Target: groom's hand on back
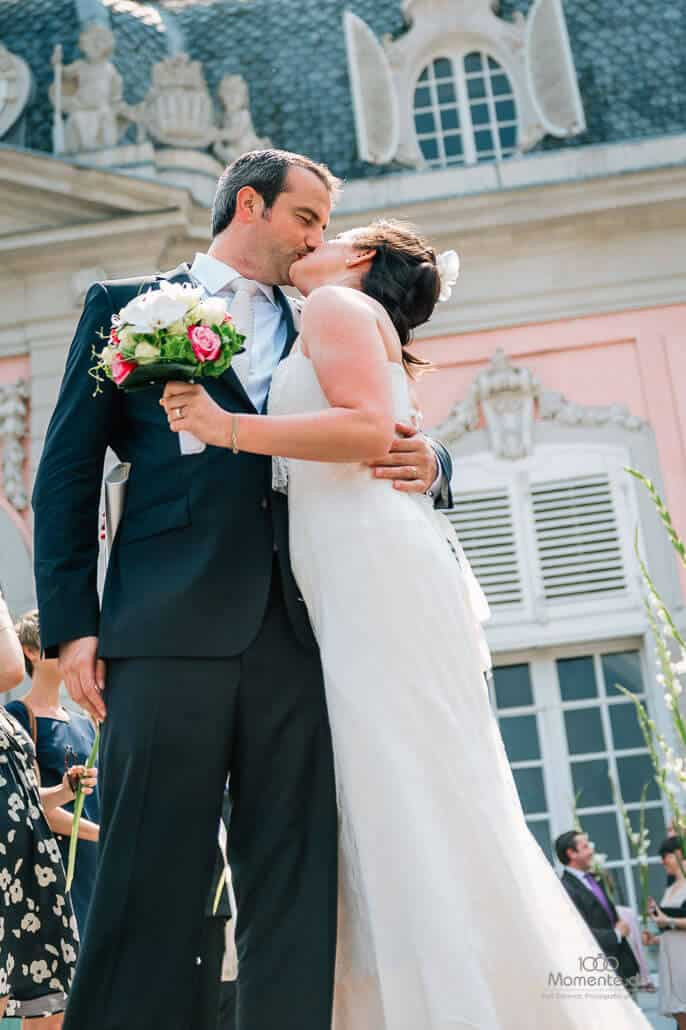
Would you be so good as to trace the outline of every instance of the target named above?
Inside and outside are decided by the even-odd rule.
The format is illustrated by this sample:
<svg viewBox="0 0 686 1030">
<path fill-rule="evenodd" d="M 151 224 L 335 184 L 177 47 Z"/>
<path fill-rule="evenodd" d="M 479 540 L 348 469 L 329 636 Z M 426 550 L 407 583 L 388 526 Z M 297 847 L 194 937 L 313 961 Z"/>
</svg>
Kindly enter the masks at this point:
<svg viewBox="0 0 686 1030">
<path fill-rule="evenodd" d="M 63 679 L 71 698 L 97 721 L 102 722 L 107 714 L 102 694 L 105 684 L 105 662 L 97 657 L 98 638 L 91 636 L 76 639 L 60 645 L 58 663 Z"/>
<path fill-rule="evenodd" d="M 392 479 L 395 489 L 411 493 L 424 493 L 431 488 L 439 473 L 438 459 L 433 448 L 423 435 L 414 427 L 398 422 L 395 427 L 398 437 L 394 441 L 388 454 L 368 463 L 377 478 Z"/>
</svg>

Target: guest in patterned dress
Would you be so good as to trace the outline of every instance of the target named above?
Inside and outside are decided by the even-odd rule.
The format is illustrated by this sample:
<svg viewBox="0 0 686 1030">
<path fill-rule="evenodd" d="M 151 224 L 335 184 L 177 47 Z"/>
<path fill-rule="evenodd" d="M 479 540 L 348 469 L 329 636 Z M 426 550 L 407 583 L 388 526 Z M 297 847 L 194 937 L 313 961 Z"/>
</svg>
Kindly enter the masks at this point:
<svg viewBox="0 0 686 1030">
<path fill-rule="evenodd" d="M 39 789 L 34 767 L 35 754 L 31 740 L 16 721 L 0 705 L 0 1014 L 34 1019 L 42 1017 L 41 1030 L 57 1030 L 62 1024 L 62 1016 L 77 957 L 78 935 L 75 918 L 65 890 L 65 875 L 59 851 L 46 820 L 45 812 L 73 799 L 72 781 L 81 776 L 84 791 L 91 793 L 98 777 L 96 771 L 73 767 L 58 786 Z M 0 684 L 6 690 L 11 686 L 6 670 L 12 663 L 14 633 L 4 601 L 0 598 Z"/>
<path fill-rule="evenodd" d="M 643 936 L 644 944 L 659 944 L 659 1007 L 664 1016 L 673 1016 L 679 1030 L 686 1030 L 686 881 L 682 840 L 675 836 L 670 836 L 661 845 L 659 851 L 665 871 L 670 879 L 659 906 L 650 898 L 649 911 L 653 921 L 660 931 L 658 936 L 645 931 Z"/>
<path fill-rule="evenodd" d="M 93 723 L 85 714 L 68 710 L 60 704 L 61 676 L 56 659 L 41 659 L 41 648 L 38 611 L 31 611 L 24 614 L 16 624 L 16 631 L 23 649 L 27 672 L 32 681 L 30 691 L 19 700 L 9 702 L 5 707 L 31 736 L 35 747 L 42 786 L 55 786 L 61 782 L 66 765 L 85 764 L 93 745 L 95 730 Z M 80 840 L 77 848 L 75 872 L 70 895 L 82 939 L 84 934 L 86 919 L 95 877 L 100 815 L 99 794 L 96 788 L 85 800 L 83 814 L 79 829 Z M 48 814 L 48 821 L 57 841 L 66 869 L 71 831 L 71 815 L 66 820 L 61 810 Z"/>
</svg>

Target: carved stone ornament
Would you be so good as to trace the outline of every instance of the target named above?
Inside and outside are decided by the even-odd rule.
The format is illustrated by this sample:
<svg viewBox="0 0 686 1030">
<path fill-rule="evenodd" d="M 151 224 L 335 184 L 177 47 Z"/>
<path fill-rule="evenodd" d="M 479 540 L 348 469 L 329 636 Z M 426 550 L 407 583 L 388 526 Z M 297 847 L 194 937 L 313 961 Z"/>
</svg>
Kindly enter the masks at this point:
<svg viewBox="0 0 686 1030">
<path fill-rule="evenodd" d="M 243 153 L 253 150 L 271 147 L 271 142 L 268 138 L 257 136 L 253 125 L 250 107 L 248 86 L 241 75 L 226 75 L 221 80 L 218 91 L 224 110 L 224 123 L 217 135 L 217 140 L 213 148 L 215 155 L 227 165 Z"/>
<path fill-rule="evenodd" d="M 30 70 L 26 62 L 12 53 L 0 42 L 0 139 L 11 128 L 22 113 L 27 104 L 31 89 L 32 79 Z"/>
<path fill-rule="evenodd" d="M 114 51 L 114 35 L 107 26 L 94 21 L 84 29 L 79 38 L 80 49 L 84 56 L 67 65 L 62 64 L 62 46 L 56 46 L 52 58 L 54 78 L 49 94 L 54 110 L 53 133 L 53 148 L 56 153 L 76 154 L 116 146 L 131 119 L 129 106 L 123 101 L 122 78 L 110 58 Z"/>
<path fill-rule="evenodd" d="M 214 122 L 213 104 L 207 87 L 201 62 L 191 60 L 187 53 L 179 53 L 154 65 L 152 85 L 145 99 L 137 109 L 136 116 L 153 139 L 159 143 L 182 148 L 204 148 L 215 140 L 217 131 Z"/>
<path fill-rule="evenodd" d="M 543 391 L 536 375 L 529 369 L 512 365 L 500 347 L 495 353 L 489 366 L 477 375 L 464 400 L 458 403 L 443 424 L 438 427 L 435 434 L 447 445 L 454 444 L 464 436 L 480 427 L 482 415 L 485 421 L 491 449 L 496 457 L 513 460 L 529 456 L 534 450 L 533 432 L 537 405 L 539 418 L 564 425 L 597 427 L 611 425 L 633 431 L 642 429 L 644 422 L 621 405 L 599 406 L 584 406 L 569 401 L 560 393 Z"/>
<path fill-rule="evenodd" d="M 25 460 L 24 439 L 27 432 L 27 411 L 29 395 L 29 384 L 25 379 L 21 379 L 13 383 L 0 385 L 0 443 L 2 447 L 2 487 L 7 500 L 17 511 L 22 512 L 28 507 L 28 498 L 25 487 L 23 471 Z"/>
</svg>

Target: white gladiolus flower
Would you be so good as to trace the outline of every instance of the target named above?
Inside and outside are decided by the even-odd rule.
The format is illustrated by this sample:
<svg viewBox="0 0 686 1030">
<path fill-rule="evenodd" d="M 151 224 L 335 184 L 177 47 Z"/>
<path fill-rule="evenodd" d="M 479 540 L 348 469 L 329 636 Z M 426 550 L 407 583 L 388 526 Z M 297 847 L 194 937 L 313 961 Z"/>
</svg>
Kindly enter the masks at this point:
<svg viewBox="0 0 686 1030">
<path fill-rule="evenodd" d="M 203 290 L 199 287 L 194 287 L 188 283 L 174 283 L 164 280 L 160 281 L 160 292 L 164 294 L 171 299 L 183 302 L 187 310 L 193 307 L 202 297 Z"/>
<path fill-rule="evenodd" d="M 674 705 L 674 700 L 671 694 L 665 694 L 665 703 L 667 708 L 671 711 Z"/>
<path fill-rule="evenodd" d="M 120 311 L 120 322 L 129 324 L 133 333 L 150 333 L 162 328 L 166 328 L 184 315 L 187 309 L 186 301 L 169 296 L 163 290 L 151 290 L 134 298 Z"/>
<path fill-rule="evenodd" d="M 141 342 L 136 345 L 134 355 L 139 364 L 143 365 L 154 362 L 160 356 L 160 348 L 153 345 L 147 342 Z"/>
</svg>

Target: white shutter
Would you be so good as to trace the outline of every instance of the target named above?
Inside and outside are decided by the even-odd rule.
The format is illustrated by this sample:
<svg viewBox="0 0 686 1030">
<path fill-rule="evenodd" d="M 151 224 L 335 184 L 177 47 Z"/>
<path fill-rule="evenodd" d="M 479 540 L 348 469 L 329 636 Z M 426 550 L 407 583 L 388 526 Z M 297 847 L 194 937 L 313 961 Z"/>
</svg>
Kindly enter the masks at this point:
<svg viewBox="0 0 686 1030">
<path fill-rule="evenodd" d="M 398 107 L 391 69 L 387 56 L 373 32 L 365 22 L 347 9 L 344 13 L 344 27 L 356 128 L 358 152 L 361 159 L 372 163 L 383 164 L 392 160 L 398 148 L 399 140 L 399 126 Z"/>
<path fill-rule="evenodd" d="M 627 586 L 623 564 L 622 547 L 610 481 L 605 474 L 532 484 L 531 492 L 534 526 L 544 596 L 547 601 L 556 602 L 567 600 L 598 599 L 625 591 Z"/>
<path fill-rule="evenodd" d="M 546 132 L 559 137 L 572 136 L 584 131 L 586 124 L 561 0 L 535 0 L 527 19 L 526 52 L 526 65 L 531 95 L 543 127 Z"/>
<path fill-rule="evenodd" d="M 491 607 L 495 609 L 521 605 L 523 594 L 510 493 L 506 489 L 454 495 L 454 508 L 446 512 L 453 524 L 470 563 Z"/>
</svg>

